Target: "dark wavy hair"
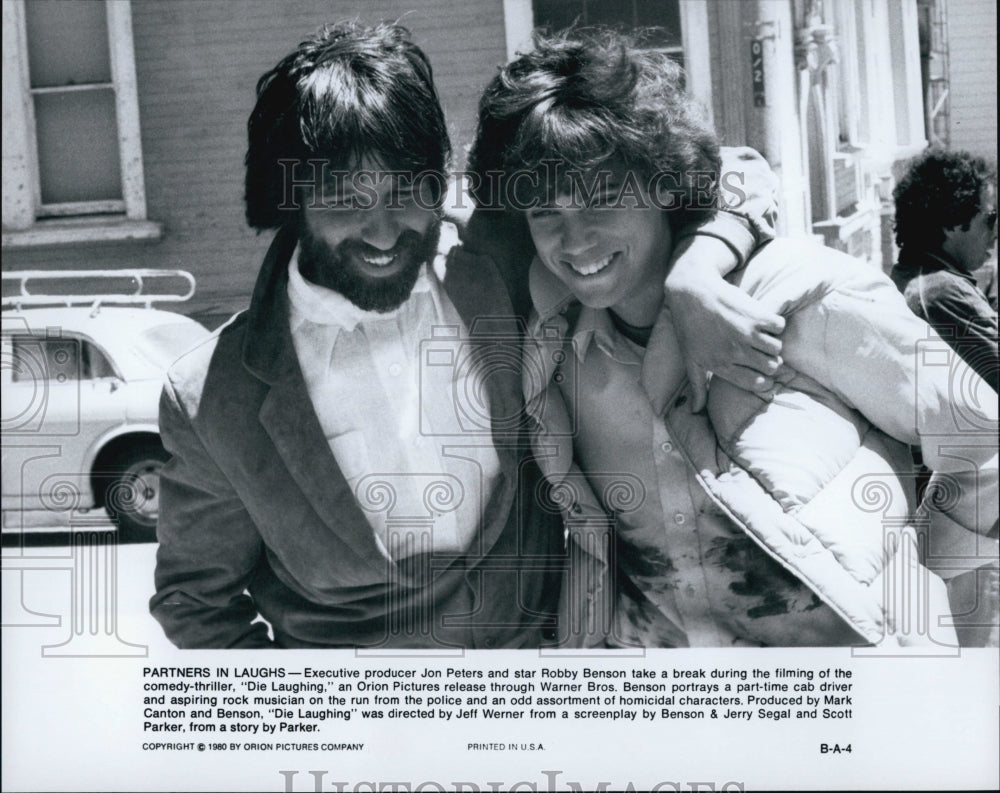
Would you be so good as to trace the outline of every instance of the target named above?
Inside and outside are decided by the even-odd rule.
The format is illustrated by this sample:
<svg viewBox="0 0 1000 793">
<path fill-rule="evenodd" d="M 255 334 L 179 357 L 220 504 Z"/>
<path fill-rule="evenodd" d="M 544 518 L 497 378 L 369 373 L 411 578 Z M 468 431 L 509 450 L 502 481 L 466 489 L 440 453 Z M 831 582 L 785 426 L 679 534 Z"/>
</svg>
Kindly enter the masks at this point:
<svg viewBox="0 0 1000 793">
<path fill-rule="evenodd" d="M 433 83 L 431 65 L 422 50 L 411 42 L 409 30 L 397 24 L 382 24 L 370 28 L 353 21 L 324 26 L 258 80 L 256 104 L 248 120 L 245 189 L 247 223 L 257 230 L 276 228 L 293 219 L 291 212 L 279 209 L 285 198 L 287 174 L 279 160 L 301 163 L 320 158 L 336 170 L 356 168 L 363 154 L 372 155 L 386 168 L 420 172 L 429 170 L 444 174 L 451 152 L 443 111 Z M 296 179 L 303 179 L 304 168 L 296 168 Z"/>
<path fill-rule="evenodd" d="M 940 249 L 945 239 L 944 230 L 959 227 L 965 229 L 980 210 L 983 191 L 986 186 L 996 182 L 996 169 L 984 159 L 965 151 L 946 151 L 938 149 L 929 149 L 910 162 L 905 173 L 893 191 L 895 203 L 895 240 L 900 249 L 925 250 L 931 251 Z"/>
<path fill-rule="evenodd" d="M 480 102 L 477 134 L 468 159 L 473 178 L 473 196 L 480 206 L 494 206 L 500 197 L 490 192 L 498 182 L 488 174 L 521 170 L 541 171 L 543 161 L 556 160 L 561 166 L 587 173 L 617 158 L 646 179 L 662 173 L 673 173 L 683 194 L 679 209 L 671 213 L 674 225 L 686 222 L 717 200 L 720 160 L 718 140 L 693 99 L 683 91 L 683 70 L 664 53 L 637 47 L 638 39 L 607 28 L 570 29 L 554 35 L 535 33 L 535 49 L 503 67 L 488 86 Z"/>
</svg>

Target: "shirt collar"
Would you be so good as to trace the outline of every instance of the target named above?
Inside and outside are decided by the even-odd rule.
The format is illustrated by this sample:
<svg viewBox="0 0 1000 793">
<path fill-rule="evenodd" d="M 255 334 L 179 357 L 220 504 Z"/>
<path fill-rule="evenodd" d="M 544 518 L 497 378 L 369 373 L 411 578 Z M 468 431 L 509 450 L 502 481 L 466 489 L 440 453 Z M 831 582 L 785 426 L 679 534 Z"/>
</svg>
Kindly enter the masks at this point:
<svg viewBox="0 0 1000 793">
<path fill-rule="evenodd" d="M 535 257 L 532 262 L 529 271 L 529 290 L 533 305 L 541 320 L 545 321 L 562 312 L 574 301 L 574 297 L 568 288 Z"/>
<path fill-rule="evenodd" d="M 617 333 L 607 309 L 595 309 L 583 305 L 572 333 L 573 344 L 579 360 L 582 361 L 591 345 L 595 345 L 605 354 L 611 357 L 615 357 L 615 341 Z"/>
<path fill-rule="evenodd" d="M 972 284 L 978 285 L 974 275 L 961 269 L 952 257 L 940 250 L 932 251 L 922 251 L 912 259 L 901 252 L 900 261 L 903 269 L 916 271 L 933 272 L 940 270 L 944 270 L 963 278 Z"/>
<path fill-rule="evenodd" d="M 595 344 L 604 354 L 614 357 L 615 341 L 617 334 L 607 310 L 581 306 L 576 322 L 569 330 L 577 357 L 580 361 L 584 360 L 591 345 Z M 564 312 L 576 301 L 570 290 L 535 257 L 529 272 L 529 286 L 533 303 L 539 316 L 540 322 L 544 322 Z"/>
</svg>

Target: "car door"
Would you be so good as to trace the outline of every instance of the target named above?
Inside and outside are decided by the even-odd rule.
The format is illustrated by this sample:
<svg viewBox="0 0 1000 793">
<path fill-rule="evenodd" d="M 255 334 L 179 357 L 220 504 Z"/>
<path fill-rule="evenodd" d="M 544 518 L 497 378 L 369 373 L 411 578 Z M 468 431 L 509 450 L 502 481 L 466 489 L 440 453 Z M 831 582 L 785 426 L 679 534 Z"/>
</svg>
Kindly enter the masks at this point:
<svg viewBox="0 0 1000 793">
<path fill-rule="evenodd" d="M 79 334 L 63 333 L 46 335 L 4 332 L 3 337 L 4 368 L 3 373 L 3 458 L 2 491 L 4 510 L 45 510 L 64 513 L 91 506 L 89 459 L 95 442 L 111 429 L 125 421 L 125 404 L 121 379 L 107 354 L 91 339 Z"/>
</svg>

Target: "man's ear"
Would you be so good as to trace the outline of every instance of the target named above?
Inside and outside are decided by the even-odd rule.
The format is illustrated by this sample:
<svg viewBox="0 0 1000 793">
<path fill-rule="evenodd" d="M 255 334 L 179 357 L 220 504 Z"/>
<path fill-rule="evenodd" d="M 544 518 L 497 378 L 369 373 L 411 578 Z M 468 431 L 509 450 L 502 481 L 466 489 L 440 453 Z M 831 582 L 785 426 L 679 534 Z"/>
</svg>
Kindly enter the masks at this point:
<svg viewBox="0 0 1000 793">
<path fill-rule="evenodd" d="M 957 224 L 950 228 L 944 228 L 943 231 L 946 239 L 951 239 L 953 235 L 962 232 L 968 231 L 975 216 L 971 218 L 963 224 L 959 225 Z"/>
<path fill-rule="evenodd" d="M 941 250 L 945 253 L 960 261 L 963 259 L 963 248 L 964 244 L 961 235 L 969 229 L 970 223 L 964 224 L 942 229 L 943 239 L 941 246 Z"/>
<path fill-rule="evenodd" d="M 968 230 L 969 224 L 967 223 L 963 226 L 957 225 L 950 228 L 946 228 L 942 229 L 944 240 L 941 248 L 948 252 L 949 245 L 955 240 L 956 236 Z"/>
</svg>

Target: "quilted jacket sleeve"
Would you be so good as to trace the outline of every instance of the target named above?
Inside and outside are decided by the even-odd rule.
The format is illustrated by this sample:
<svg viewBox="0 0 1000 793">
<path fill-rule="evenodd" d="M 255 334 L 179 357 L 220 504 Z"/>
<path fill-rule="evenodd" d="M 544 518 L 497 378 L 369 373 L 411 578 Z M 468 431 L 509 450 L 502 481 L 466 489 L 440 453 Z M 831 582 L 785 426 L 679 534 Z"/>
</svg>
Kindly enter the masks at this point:
<svg viewBox="0 0 1000 793">
<path fill-rule="evenodd" d="M 774 237 L 777 218 L 777 178 L 765 159 L 754 149 L 747 147 L 721 147 L 722 160 L 720 187 L 720 210 L 701 224 L 683 229 L 677 235 L 678 240 L 698 234 L 714 237 L 726 243 L 735 255 L 733 268 L 742 265 L 759 244 Z"/>
<path fill-rule="evenodd" d="M 901 441 L 921 448 L 925 464 L 935 472 L 936 482 L 922 505 L 930 519 L 931 556 L 989 560 L 996 556 L 998 485 L 997 426 L 998 396 L 938 334 L 910 310 L 887 276 L 851 258 L 819 247 L 809 268 L 783 272 L 774 282 L 783 288 L 799 276 L 810 279 L 812 290 L 800 290 L 805 297 L 789 309 L 794 316 L 787 327 L 784 357 L 792 366 L 828 387 L 885 433 Z"/>
</svg>

